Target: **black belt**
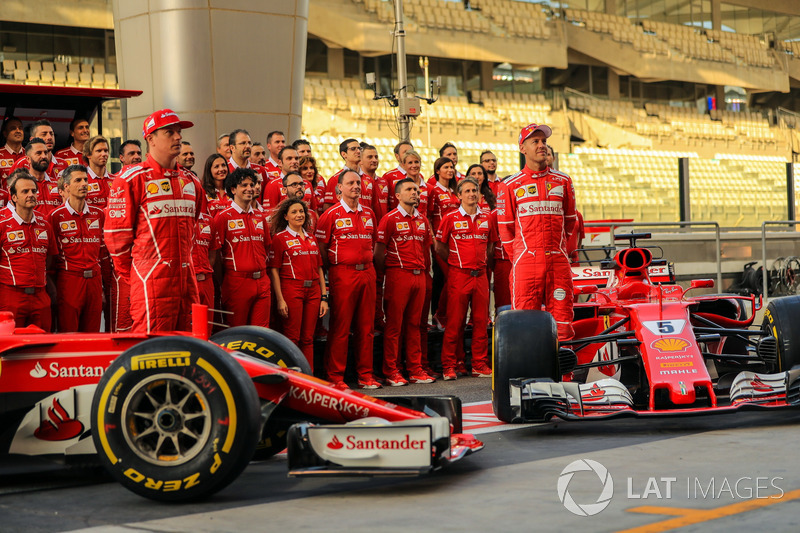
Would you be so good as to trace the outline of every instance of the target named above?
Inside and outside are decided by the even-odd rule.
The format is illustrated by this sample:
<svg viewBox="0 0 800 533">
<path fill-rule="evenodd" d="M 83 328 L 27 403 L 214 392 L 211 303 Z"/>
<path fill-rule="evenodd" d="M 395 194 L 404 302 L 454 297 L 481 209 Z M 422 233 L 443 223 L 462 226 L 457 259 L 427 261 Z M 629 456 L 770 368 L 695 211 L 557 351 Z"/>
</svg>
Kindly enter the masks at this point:
<svg viewBox="0 0 800 533">
<path fill-rule="evenodd" d="M 485 275 L 485 271 L 479 269 L 477 270 L 471 270 L 470 269 L 469 274 L 474 277 L 478 277 L 482 275 Z"/>
<path fill-rule="evenodd" d="M 23 292 L 30 295 L 34 294 L 37 292 L 37 288 L 35 287 L 26 287 L 22 288 Z"/>
</svg>

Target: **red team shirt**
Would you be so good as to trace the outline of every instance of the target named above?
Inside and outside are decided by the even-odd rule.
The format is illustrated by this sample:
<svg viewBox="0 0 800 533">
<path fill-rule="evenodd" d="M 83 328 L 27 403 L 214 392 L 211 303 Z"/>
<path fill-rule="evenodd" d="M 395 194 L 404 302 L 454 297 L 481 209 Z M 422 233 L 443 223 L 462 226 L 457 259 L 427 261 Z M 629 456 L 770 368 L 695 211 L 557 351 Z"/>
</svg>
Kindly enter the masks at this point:
<svg viewBox="0 0 800 533">
<path fill-rule="evenodd" d="M 49 220 L 53 230 L 55 240 L 59 251 L 57 261 L 59 270 L 79 273 L 90 270 L 96 275 L 100 273 L 100 264 L 101 250 L 105 247 L 103 237 L 104 214 L 102 210 L 87 203 L 82 213 L 78 213 L 66 202 L 65 204 L 51 212 Z"/>
<path fill-rule="evenodd" d="M 282 176 L 281 179 L 274 180 L 268 183 L 264 190 L 262 206 L 267 210 L 272 210 L 276 208 L 279 203 L 287 197 L 283 189 Z M 303 201 L 313 210 L 317 210 L 317 200 L 312 185 L 309 181 L 304 179 L 304 194 Z"/>
<path fill-rule="evenodd" d="M 0 148 L 0 179 L 2 179 L 2 183 L 0 183 L 0 189 L 7 189 L 7 184 L 5 178 L 12 170 L 12 168 L 17 161 L 21 159 L 25 160 L 25 150 L 21 147 L 19 151 L 15 152 L 10 149 L 8 145 L 6 145 L 2 148 Z"/>
<path fill-rule="evenodd" d="M 61 206 L 64 202 L 58 189 L 57 180 L 51 177 L 50 173 L 45 173 L 45 179 L 42 181 L 37 181 L 37 188 L 38 190 L 36 212 L 37 211 L 46 217 L 55 209 Z"/>
<path fill-rule="evenodd" d="M 447 214 L 460 208 L 460 201 L 454 192 L 437 181 L 429 190 L 428 205 L 428 217 L 431 222 L 434 231 L 438 230 L 439 225 L 443 217 Z"/>
<path fill-rule="evenodd" d="M 87 166 L 88 184 L 88 192 L 86 200 L 87 204 L 103 209 L 107 206 L 110 187 L 113 180 L 106 170 L 103 177 L 98 176 Z"/>
<path fill-rule="evenodd" d="M 55 157 L 64 162 L 64 167 L 72 165 L 86 165 L 82 152 L 77 150 L 71 145 L 66 148 L 62 149 L 55 153 Z"/>
<path fill-rule="evenodd" d="M 334 204 L 338 201 L 336 195 L 336 184 L 337 186 L 339 177 L 345 170 L 350 171 L 354 170 L 345 167 L 337 172 L 326 181 L 324 192 L 324 203 L 329 204 Z M 358 173 L 362 180 L 362 194 L 363 192 L 363 181 L 364 177 L 360 168 L 354 172 Z M 371 205 L 364 206 L 371 209 Z M 361 201 L 358 202 L 364 205 Z"/>
<path fill-rule="evenodd" d="M 377 242 L 385 244 L 386 248 L 385 264 L 387 268 L 394 267 L 423 270 L 427 268 L 425 262 L 425 253 L 430 245 L 430 232 L 427 219 L 415 209 L 413 215 L 409 215 L 404 209 L 398 208 L 388 213 L 380 222 L 377 235 Z"/>
<path fill-rule="evenodd" d="M 207 209 L 209 214 L 211 215 L 212 219 L 218 214 L 231 206 L 232 202 L 231 200 L 224 191 L 220 190 L 214 195 L 209 195 L 206 191 Z"/>
<path fill-rule="evenodd" d="M 498 237 L 490 221 L 489 213 L 478 210 L 477 214 L 473 217 L 466 214 L 462 207 L 448 214 L 444 217 L 437 232 L 436 239 L 449 247 L 448 265 L 464 269 L 478 270 L 486 268 L 488 243 L 497 241 Z"/>
<path fill-rule="evenodd" d="M 58 251 L 51 226 L 41 215 L 35 213 L 30 223 L 25 223 L 15 211 L 3 210 L 0 214 L 0 283 L 11 286 L 26 287 L 45 287 L 46 261 L 48 255 L 56 255 Z"/>
<path fill-rule="evenodd" d="M 302 280 L 319 280 L 319 268 L 323 265 L 316 241 L 313 236 L 307 235 L 305 239 L 301 239 L 298 233 L 288 227 L 274 236 L 270 253 L 269 267 L 279 269 L 279 278 Z"/>
<path fill-rule="evenodd" d="M 221 249 L 225 269 L 229 271 L 244 272 L 252 272 L 261 271 L 266 268 L 271 240 L 269 228 L 264 216 L 251 208 L 248 212 L 244 212 L 234 201 L 230 207 L 217 215 L 213 223 L 213 230 L 215 234 L 216 246 Z"/>
<path fill-rule="evenodd" d="M 333 265 L 355 265 L 371 263 L 373 258 L 373 247 L 376 235 L 377 225 L 374 214 L 371 209 L 358 205 L 358 211 L 352 211 L 344 202 L 340 201 L 322 215 L 317 223 L 316 236 L 318 242 L 328 245 L 328 262 Z"/>
<path fill-rule="evenodd" d="M 214 250 L 218 248 L 219 244 L 215 238 L 213 222 L 213 218 L 207 213 L 201 213 L 197 221 L 197 232 L 195 238 L 195 244 L 192 250 L 192 258 L 196 274 L 202 273 L 207 274 L 213 273 L 209 258 L 209 250 Z"/>
<path fill-rule="evenodd" d="M 270 157 L 262 168 L 264 169 L 267 175 L 268 180 L 276 179 L 280 177 L 282 170 L 280 165 Z"/>
</svg>

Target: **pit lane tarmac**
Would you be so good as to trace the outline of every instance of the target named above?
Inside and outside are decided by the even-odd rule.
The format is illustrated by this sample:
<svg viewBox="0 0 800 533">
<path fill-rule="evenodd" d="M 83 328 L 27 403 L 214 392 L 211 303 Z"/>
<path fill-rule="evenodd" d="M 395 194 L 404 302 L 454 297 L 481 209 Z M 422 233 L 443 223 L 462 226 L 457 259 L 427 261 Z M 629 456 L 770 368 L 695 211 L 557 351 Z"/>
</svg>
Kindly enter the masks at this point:
<svg viewBox="0 0 800 533">
<path fill-rule="evenodd" d="M 536 424 L 502 431 L 490 429 L 479 437 L 487 444 L 484 450 L 432 475 L 416 478 L 388 479 L 288 479 L 285 455 L 250 465 L 238 480 L 206 502 L 184 505 L 157 504 L 139 497 L 101 477 L 81 477 L 82 485 L 35 487 L 35 481 L 45 482 L 52 473 L 38 472 L 24 478 L 15 473 L 17 484 L 25 478 L 28 488 L 14 492 L 10 478 L 0 470 L 0 530 L 6 532 L 72 531 L 115 532 L 156 531 L 228 532 L 296 530 L 341 531 L 503 531 L 667 531 L 679 526 L 681 531 L 800 531 L 800 477 L 796 442 L 800 411 L 789 411 L 655 420 L 625 420 Z M 490 380 L 469 378 L 450 382 L 382 390 L 381 394 L 457 393 L 484 419 L 488 409 L 480 406 L 490 398 Z"/>
</svg>

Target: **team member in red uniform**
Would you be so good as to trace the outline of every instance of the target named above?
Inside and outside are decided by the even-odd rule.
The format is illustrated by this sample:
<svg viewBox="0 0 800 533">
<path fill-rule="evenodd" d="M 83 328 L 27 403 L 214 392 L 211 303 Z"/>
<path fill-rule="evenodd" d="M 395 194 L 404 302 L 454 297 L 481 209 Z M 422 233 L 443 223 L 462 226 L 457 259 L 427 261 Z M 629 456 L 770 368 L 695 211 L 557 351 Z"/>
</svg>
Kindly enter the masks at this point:
<svg viewBox="0 0 800 533">
<path fill-rule="evenodd" d="M 493 261 L 491 267 L 492 283 L 494 299 L 495 313 L 495 318 L 501 307 L 511 305 L 511 299 L 510 282 L 512 266 L 509 255 L 506 252 L 499 239 L 499 235 L 497 219 L 497 209 L 491 210 L 491 222 L 498 237 L 498 241 L 495 242 Z"/>
<path fill-rule="evenodd" d="M 582 214 L 576 210 L 576 223 L 574 231 L 571 233 L 567 243 L 567 250 L 570 261 L 572 265 L 579 265 L 580 258 L 578 250 L 581 248 L 582 242 L 585 237 L 585 233 L 584 220 Z"/>
<path fill-rule="evenodd" d="M 181 145 L 181 151 L 179 155 L 177 160 L 177 164 L 183 168 L 190 171 L 196 176 L 196 172 L 192 169 L 196 162 L 195 153 L 191 144 L 191 143 L 182 140 Z"/>
<path fill-rule="evenodd" d="M 192 257 L 198 289 L 199 303 L 211 308 L 215 307 L 216 296 L 213 275 L 214 270 L 211 258 L 217 255 L 212 253 L 216 248 L 218 244 L 214 234 L 213 219 L 207 212 L 202 212 L 198 218 L 197 223 L 197 232 L 192 253 Z"/>
<path fill-rule="evenodd" d="M 370 207 L 376 215 L 378 222 L 381 218 L 377 216 L 376 203 L 376 173 L 379 163 L 379 158 L 377 148 L 362 141 L 361 145 L 361 160 L 359 165 L 362 182 L 362 191 L 358 201 L 364 206 Z"/>
<path fill-rule="evenodd" d="M 25 149 L 29 172 L 31 176 L 35 178 L 37 182 L 38 193 L 36 210 L 45 217 L 54 209 L 63 203 L 55 177 L 48 173 L 48 169 L 50 162 L 50 152 L 43 140 L 39 138 L 31 138 Z"/>
<path fill-rule="evenodd" d="M 292 146 L 298 151 L 298 156 L 303 157 L 312 156 L 312 151 L 311 146 L 308 140 L 304 139 L 298 139 L 292 142 Z"/>
<path fill-rule="evenodd" d="M 301 349 L 313 371 L 314 365 L 313 342 L 317 320 L 328 312 L 328 298 L 320 253 L 310 226 L 310 211 L 308 205 L 299 198 L 290 197 L 279 204 L 272 217 L 271 227 L 274 234 L 269 260 L 270 276 L 280 318 L 281 332 Z M 297 182 L 300 175 L 292 174 L 287 178 Z"/>
<path fill-rule="evenodd" d="M 468 169 L 466 175 L 467 177 L 471 177 L 477 181 L 479 188 L 479 208 L 487 212 L 492 210 L 495 208 L 496 200 L 496 196 L 489 182 L 486 169 L 481 164 L 473 164 Z"/>
<path fill-rule="evenodd" d="M 265 168 L 268 176 L 268 180 L 271 180 L 279 178 L 281 173 L 281 166 L 279 162 L 279 156 L 280 152 L 286 145 L 284 133 L 280 131 L 273 131 L 268 134 L 266 140 L 267 144 L 266 146 L 269 156 L 265 164 Z"/>
<path fill-rule="evenodd" d="M 458 155 L 457 150 L 454 144 L 450 142 L 446 142 L 439 150 L 439 156 L 449 159 L 453 162 L 454 170 L 454 176 L 457 182 L 466 176 L 456 169 L 458 162 Z M 435 173 L 429 178 L 428 183 L 433 186 L 437 180 Z"/>
<path fill-rule="evenodd" d="M 287 146 L 281 152 L 279 156 L 281 164 L 281 172 L 280 179 L 273 180 L 266 185 L 263 196 L 263 206 L 265 210 L 270 211 L 276 208 L 279 203 L 287 197 L 285 185 L 285 178 L 289 173 L 299 174 L 299 157 L 295 148 L 291 146 Z M 317 211 L 317 202 L 314 192 L 314 182 L 304 180 L 302 189 L 303 193 L 302 199 L 306 202 L 313 211 Z"/>
<path fill-rule="evenodd" d="M 42 139 L 47 147 L 48 153 L 49 166 L 46 170 L 49 176 L 57 177 L 67 166 L 54 155 L 53 151 L 55 143 L 55 135 L 52 127 L 49 121 L 44 118 L 31 125 L 31 132 L 30 139 L 37 138 Z M 11 168 L 10 173 L 19 168 L 30 169 L 30 164 L 28 158 L 18 158 Z M 42 192 L 40 188 L 40 197 Z"/>
<path fill-rule="evenodd" d="M 436 233 L 443 217 L 447 214 L 458 209 L 461 204 L 456 192 L 455 166 L 451 160 L 441 156 L 434 162 L 434 176 L 437 181 L 430 187 L 428 206 L 428 217 L 431 222 L 432 232 Z M 433 274 L 432 291 L 430 300 L 435 322 L 441 325 L 446 321 L 447 293 L 443 290 L 446 281 L 447 265 L 447 260 L 440 257 L 436 254 L 436 261 L 433 265 Z"/>
<path fill-rule="evenodd" d="M 394 147 L 393 152 L 398 164 L 396 168 L 385 173 L 382 177 L 387 189 L 385 194 L 387 199 L 387 203 L 386 212 L 395 208 L 397 203 L 394 199 L 394 185 L 397 181 L 406 177 L 406 172 L 402 165 L 403 158 L 406 152 L 413 149 L 413 145 L 407 141 L 402 141 Z"/>
<path fill-rule="evenodd" d="M 172 110 L 164 109 L 151 114 L 144 122 L 143 135 L 148 144 L 149 152 L 145 162 L 127 169 L 112 182 L 105 222 L 105 241 L 113 260 L 116 273 L 130 281 L 130 312 L 133 322 L 133 331 L 142 332 L 188 330 L 190 326 L 191 304 L 198 302 L 197 285 L 191 259 L 191 252 L 196 231 L 196 221 L 205 206 L 205 200 L 192 174 L 177 167 L 176 159 L 180 152 L 181 130 L 193 126 L 191 122 L 181 120 Z"/>
<path fill-rule="evenodd" d="M 237 129 L 229 134 L 231 156 L 228 160 L 228 167 L 229 173 L 234 171 L 237 168 L 251 168 L 260 176 L 261 180 L 265 182 L 268 178 L 266 170 L 262 167 L 251 163 L 249 159 L 252 151 L 252 142 L 249 133 L 243 129 Z"/>
<path fill-rule="evenodd" d="M 282 201 L 288 198 L 296 198 L 304 201 L 308 205 L 306 201 L 308 197 L 306 188 L 308 183 L 301 178 L 297 172 L 291 172 L 281 178 L 284 186 L 282 190 Z M 309 208 L 308 215 L 308 222 L 309 226 L 307 231 L 313 235 L 315 231 L 319 217 L 315 211 Z"/>
<path fill-rule="evenodd" d="M 9 204 L 10 200 L 9 193 L 6 189 L 2 188 L 0 188 L 0 212 Z"/>
<path fill-rule="evenodd" d="M 87 168 L 82 165 L 71 165 L 64 170 L 58 181 L 65 193 L 65 204 L 50 213 L 49 221 L 58 247 L 58 255 L 56 261 L 56 279 L 58 310 L 58 332 L 100 332 L 103 289 L 101 279 L 101 257 L 107 255 L 103 239 L 103 229 L 104 215 L 102 209 L 88 204 L 88 179 Z"/>
<path fill-rule="evenodd" d="M 66 165 L 85 165 L 85 145 L 90 137 L 90 129 L 88 120 L 84 118 L 76 118 L 71 121 L 69 130 L 72 142 L 68 147 L 56 152 L 55 156 Z"/>
<path fill-rule="evenodd" d="M 486 274 L 487 258 L 491 258 L 497 237 L 490 223 L 489 214 L 478 209 L 478 184 L 473 178 L 465 178 L 458 183 L 458 191 L 461 204 L 459 209 L 450 213 L 443 219 L 436 236 L 436 250 L 440 257 L 447 258 L 448 268 L 447 290 L 448 294 L 448 311 L 441 353 L 444 380 L 456 379 L 457 368 L 464 365 L 463 333 L 468 307 L 472 309 L 473 328 L 472 341 L 472 376 L 477 377 L 491 377 L 491 370 L 488 365 L 488 337 L 486 328 L 489 318 L 489 286 Z"/>
<path fill-rule="evenodd" d="M 487 150 L 482 152 L 480 155 L 480 165 L 485 169 L 487 176 L 488 184 L 496 198 L 497 190 L 497 186 L 500 181 L 497 176 L 497 169 L 498 165 L 497 160 L 497 156 L 492 152 Z M 467 174 L 469 176 L 469 168 Z"/>
<path fill-rule="evenodd" d="M 142 159 L 141 142 L 136 139 L 131 139 L 124 141 L 120 147 L 119 159 L 123 169 L 125 166 L 142 163 Z"/>
<path fill-rule="evenodd" d="M 498 190 L 498 221 L 501 240 L 513 263 L 511 285 L 513 309 L 541 309 L 543 305 L 554 317 L 558 326 L 558 336 L 561 341 L 572 338 L 573 302 L 572 277 L 566 245 L 576 225 L 575 199 L 573 185 L 569 176 L 549 168 L 546 163 L 548 155 L 546 140 L 552 133 L 551 128 L 545 125 L 530 124 L 522 129 L 519 138 L 520 151 L 525 156 L 526 164 L 520 172 L 500 183 Z"/>
<path fill-rule="evenodd" d="M 225 316 L 229 326 L 252 325 L 265 327 L 269 326 L 270 310 L 270 283 L 267 273 L 268 256 L 271 240 L 269 228 L 265 219 L 250 206 L 254 196 L 254 189 L 258 178 L 255 170 L 239 168 L 227 176 L 225 183 L 226 192 L 233 199 L 231 206 L 218 214 L 214 220 L 214 231 L 222 259 L 221 264 L 222 275 L 221 298 L 223 308 L 233 313 Z"/>
<path fill-rule="evenodd" d="M 16 117 L 11 116 L 6 118 L 1 129 L 2 137 L 5 141 L 5 145 L 0 150 L 0 190 L 7 190 L 7 184 L 5 179 L 10 172 L 15 162 L 25 157 L 25 151 L 22 144 L 24 137 L 24 132 L 22 122 Z"/>
<path fill-rule="evenodd" d="M 50 224 L 40 214 L 33 212 L 37 202 L 37 182 L 30 176 L 21 173 L 8 185 L 14 208 L 0 211 L 0 311 L 9 311 L 14 313 L 16 326 L 36 325 L 48 333 L 51 328 L 51 301 L 45 289 L 47 268 L 50 256 L 58 252 Z"/>
<path fill-rule="evenodd" d="M 317 207 L 316 211 L 319 215 L 323 212 L 324 198 L 324 184 L 320 184 L 320 178 L 316 160 L 313 156 L 301 156 L 298 162 L 299 172 L 302 178 L 306 181 L 312 184 L 312 189 Z"/>
<path fill-rule="evenodd" d="M 83 156 L 88 163 L 87 167 L 88 175 L 88 194 L 86 200 L 87 203 L 102 210 L 106 207 L 111 184 L 113 180 L 109 174 L 106 166 L 109 156 L 109 145 L 107 140 L 101 136 L 96 136 L 84 143 L 84 154 Z"/>
<path fill-rule="evenodd" d="M 206 196 L 207 206 L 207 210 L 211 217 L 215 218 L 217 214 L 231 206 L 231 200 L 227 195 L 224 188 L 224 182 L 229 173 L 229 167 L 224 157 L 219 154 L 215 153 L 209 156 L 204 165 L 201 183 Z"/>
<path fill-rule="evenodd" d="M 331 297 L 331 318 L 326 350 L 326 370 L 328 377 L 336 386 L 344 387 L 343 379 L 347 361 L 348 341 L 351 325 L 354 332 L 356 369 L 360 386 L 374 388 L 376 380 L 373 375 L 373 335 L 376 277 L 373 265 L 373 247 L 376 235 L 377 223 L 371 210 L 360 205 L 358 199 L 362 180 L 356 171 L 346 170 L 339 175 L 339 189 L 342 195 L 339 203 L 326 211 L 319 220 L 316 233 L 317 240 L 324 263 L 328 268 Z"/>
<path fill-rule="evenodd" d="M 399 205 L 382 219 L 379 225 L 375 254 L 376 264 L 385 267 L 386 277 L 386 324 L 384 332 L 384 352 L 383 373 L 389 386 L 400 386 L 408 384 L 398 368 L 400 339 L 405 339 L 406 365 L 411 383 L 431 383 L 436 380 L 423 369 L 421 339 L 418 333 L 422 319 L 426 288 L 425 276 L 429 265 L 426 258 L 430 247 L 430 228 L 427 220 L 415 207 L 418 201 L 419 187 L 411 178 L 396 181 L 395 189 Z"/>
<path fill-rule="evenodd" d="M 361 176 L 360 161 L 361 163 L 361 144 L 355 139 L 349 138 L 340 143 L 339 148 L 340 157 L 342 157 L 345 166 L 328 179 L 325 186 L 324 209 L 327 210 L 337 202 L 337 186 L 339 182 L 339 176 L 347 170 L 352 170 Z M 363 181 L 361 187 L 363 190 Z"/>
</svg>

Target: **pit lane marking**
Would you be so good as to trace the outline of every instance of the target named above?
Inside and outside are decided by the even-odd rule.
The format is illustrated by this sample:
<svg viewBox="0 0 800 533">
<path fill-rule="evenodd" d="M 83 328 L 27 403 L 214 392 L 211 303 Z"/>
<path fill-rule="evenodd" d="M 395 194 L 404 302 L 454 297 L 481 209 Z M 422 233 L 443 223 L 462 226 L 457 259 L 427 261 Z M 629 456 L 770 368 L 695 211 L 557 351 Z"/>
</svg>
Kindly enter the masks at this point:
<svg viewBox="0 0 800 533">
<path fill-rule="evenodd" d="M 524 424 L 509 424 L 501 421 L 496 418 L 493 412 L 491 401 L 482 401 L 463 404 L 462 409 L 462 425 L 464 433 L 479 434 L 504 431 L 529 427 L 543 424 L 532 423 Z"/>
<path fill-rule="evenodd" d="M 800 499 L 800 489 L 782 493 L 784 495 L 757 499 L 752 499 L 711 509 L 694 509 L 674 507 L 654 506 L 641 506 L 628 509 L 625 511 L 640 513 L 653 514 L 672 515 L 677 517 L 646 525 L 620 531 L 616 533 L 654 533 L 666 531 L 690 525 L 702 523 L 721 518 L 743 513 L 784 502 Z"/>
</svg>

